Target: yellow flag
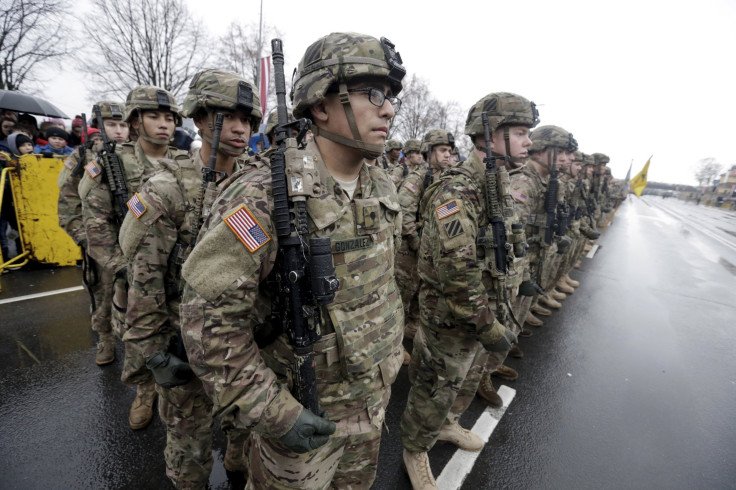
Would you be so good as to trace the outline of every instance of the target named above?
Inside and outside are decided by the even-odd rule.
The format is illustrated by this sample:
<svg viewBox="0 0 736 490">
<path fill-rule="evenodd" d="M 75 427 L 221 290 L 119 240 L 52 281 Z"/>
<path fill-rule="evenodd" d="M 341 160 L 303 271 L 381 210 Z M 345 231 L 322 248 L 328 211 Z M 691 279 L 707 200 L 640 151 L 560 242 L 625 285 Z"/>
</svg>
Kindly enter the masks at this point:
<svg viewBox="0 0 736 490">
<path fill-rule="evenodd" d="M 631 190 L 637 195 L 635 196 L 640 197 L 647 184 L 647 179 L 648 169 L 652 156 L 650 156 L 643 169 L 635 176 L 630 180 Z"/>
</svg>

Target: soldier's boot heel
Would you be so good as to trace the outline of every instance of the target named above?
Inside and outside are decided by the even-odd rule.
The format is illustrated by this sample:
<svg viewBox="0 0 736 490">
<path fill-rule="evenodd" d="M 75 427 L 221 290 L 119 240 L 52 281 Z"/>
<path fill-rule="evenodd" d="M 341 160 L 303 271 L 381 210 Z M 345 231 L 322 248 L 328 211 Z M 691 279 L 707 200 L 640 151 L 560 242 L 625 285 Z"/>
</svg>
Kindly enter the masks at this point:
<svg viewBox="0 0 736 490">
<path fill-rule="evenodd" d="M 412 484 L 413 490 L 438 490 L 437 484 L 432 474 L 427 452 L 413 453 L 404 449 L 403 455 L 403 459 L 406 470 Z"/>
<path fill-rule="evenodd" d="M 151 421 L 153 417 L 153 406 L 155 402 L 157 394 L 155 390 L 154 381 L 137 386 L 137 393 L 129 412 L 129 422 L 131 429 L 136 430 L 145 428 Z"/>
</svg>

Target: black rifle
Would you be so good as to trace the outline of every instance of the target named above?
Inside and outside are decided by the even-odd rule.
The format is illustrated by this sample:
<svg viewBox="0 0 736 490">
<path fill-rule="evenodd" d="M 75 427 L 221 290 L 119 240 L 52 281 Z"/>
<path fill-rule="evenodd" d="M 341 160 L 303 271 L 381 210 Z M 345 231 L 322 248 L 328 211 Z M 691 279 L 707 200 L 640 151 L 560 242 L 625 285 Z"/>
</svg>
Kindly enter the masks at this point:
<svg viewBox="0 0 736 490">
<path fill-rule="evenodd" d="M 481 115 L 484 132 L 486 157 L 483 160 L 486 166 L 484 186 L 484 194 L 486 211 L 489 216 L 490 227 L 492 235 L 494 254 L 494 263 L 497 273 L 505 275 L 508 273 L 507 253 L 511 246 L 507 241 L 506 226 L 503 218 L 502 201 L 499 197 L 499 193 L 498 170 L 496 164 L 496 158 L 492 155 L 488 117 L 486 112 L 482 112 Z"/>
<path fill-rule="evenodd" d="M 544 241 L 547 245 L 551 245 L 558 228 L 556 221 L 556 212 L 559 187 L 556 164 L 557 158 L 557 147 L 553 148 L 553 157 L 550 168 L 550 176 L 544 202 L 546 219 L 544 235 Z M 548 158 L 548 166 L 549 164 L 549 156 Z"/>
<path fill-rule="evenodd" d="M 281 308 L 271 314 L 281 314 L 281 328 L 286 332 L 295 357 L 292 393 L 301 404 L 315 414 L 321 415 L 316 384 L 313 345 L 320 337 L 321 307 L 332 302 L 340 283 L 334 273 L 331 251 L 330 238 L 311 238 L 307 247 L 308 226 L 306 204 L 306 198 L 319 196 L 317 171 L 306 165 L 298 141 L 291 136 L 285 96 L 284 58 L 281 39 L 273 39 L 271 43 L 277 101 L 278 123 L 275 130 L 275 141 L 277 148 L 270 156 L 274 208 L 273 220 L 278 240 L 278 251 L 275 268 L 278 288 L 276 301 L 281 301 Z M 305 134 L 309 123 L 305 119 L 297 122 L 301 127 L 299 139 Z M 287 184 L 287 169 L 289 180 Z"/>
<path fill-rule="evenodd" d="M 77 165 L 72 171 L 72 175 L 77 176 L 80 174 L 87 163 L 86 152 L 89 141 L 88 130 L 86 120 L 86 114 L 82 113 L 81 115 L 83 127 L 83 135 L 82 137 L 83 141 L 79 148 L 79 160 Z"/>
<path fill-rule="evenodd" d="M 103 147 L 99 154 L 99 159 L 103 167 L 106 178 L 118 210 L 118 216 L 121 222 L 127 213 L 128 189 L 123 165 L 120 159 L 115 152 L 115 148 L 116 142 L 108 139 L 104 126 L 104 123 L 99 106 L 95 105 L 93 109 L 97 123 L 103 142 Z"/>
</svg>

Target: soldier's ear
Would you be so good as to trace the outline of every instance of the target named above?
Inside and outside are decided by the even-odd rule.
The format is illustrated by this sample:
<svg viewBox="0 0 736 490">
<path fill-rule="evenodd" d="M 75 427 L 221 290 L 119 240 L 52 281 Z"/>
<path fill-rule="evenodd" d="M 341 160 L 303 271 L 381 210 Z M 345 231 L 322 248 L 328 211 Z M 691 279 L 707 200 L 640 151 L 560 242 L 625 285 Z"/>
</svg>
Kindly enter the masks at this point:
<svg viewBox="0 0 736 490">
<path fill-rule="evenodd" d="M 310 111 L 312 115 L 312 118 L 315 123 L 320 122 L 324 123 L 328 121 L 329 117 L 328 113 L 326 109 L 325 103 L 324 99 L 316 104 L 310 107 Z"/>
</svg>

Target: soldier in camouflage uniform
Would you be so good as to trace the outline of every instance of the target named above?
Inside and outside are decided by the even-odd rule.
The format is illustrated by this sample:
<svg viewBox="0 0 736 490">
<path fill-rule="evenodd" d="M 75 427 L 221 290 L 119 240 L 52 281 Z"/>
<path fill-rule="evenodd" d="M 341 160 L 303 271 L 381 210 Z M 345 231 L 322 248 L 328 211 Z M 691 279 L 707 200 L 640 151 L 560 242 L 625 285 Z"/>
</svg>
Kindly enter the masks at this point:
<svg viewBox="0 0 736 490">
<path fill-rule="evenodd" d="M 113 277 L 108 270 L 98 265 L 87 252 L 87 240 L 82 215 L 82 203 L 78 189 L 79 184 L 82 179 L 87 161 L 93 159 L 96 151 L 100 149 L 98 144 L 93 150 L 91 143 L 85 140 L 86 149 L 84 162 L 80 162 L 80 149 L 75 149 L 65 161 L 57 181 L 60 189 L 58 204 L 59 224 L 82 249 L 84 264 L 85 285 L 93 299 L 91 318 L 91 329 L 98 333 L 97 351 L 95 360 L 97 365 L 107 365 L 115 360 L 115 339 L 111 322 L 112 294 Z M 96 105 L 100 108 L 104 127 L 99 129 L 106 132 L 108 139 L 121 143 L 127 141 L 129 132 L 127 123 L 123 121 L 123 104 L 107 101 L 100 101 Z M 94 129 L 98 126 L 95 118 L 91 125 Z M 96 139 L 102 141 L 98 134 Z"/>
<path fill-rule="evenodd" d="M 486 185 L 485 142 L 481 113 L 486 111 L 493 121 L 489 125 L 493 130 L 497 147 L 508 129 L 513 129 L 512 149 L 495 149 L 498 156 L 511 155 L 522 160 L 529 145 L 529 128 L 536 124 L 536 111 L 530 102 L 513 94 L 491 94 L 480 100 L 469 112 L 465 131 L 473 140 L 475 149 L 465 162 L 444 172 L 437 183 L 427 189 L 421 203 L 421 213 L 424 223 L 418 255 L 418 271 L 421 282 L 419 297 L 421 326 L 415 338 L 410 369 L 411 391 L 401 422 L 401 435 L 406 468 L 415 490 L 436 488 L 427 454 L 437 440 L 451 442 L 466 450 L 479 451 L 484 446 L 481 438 L 458 425 L 459 418 L 466 410 L 475 394 L 490 351 L 504 356 L 516 341 L 515 332 L 500 322 L 508 320 L 508 302 L 499 299 L 522 283 L 523 261 L 516 262 L 514 247 L 505 248 L 509 266 L 508 274 L 496 274 L 489 226 L 492 210 L 487 209 L 486 196 L 490 199 L 502 219 L 510 242 L 515 239 L 511 227 L 514 218 L 508 176 L 504 164 L 499 165 L 495 183 Z M 520 245 L 515 252 L 523 252 Z"/>
<path fill-rule="evenodd" d="M 551 268 L 558 252 L 558 243 L 562 244 L 565 252 L 571 240 L 567 237 L 555 237 L 549 245 L 544 240 L 547 218 L 545 210 L 545 201 L 552 168 L 556 165 L 572 161 L 577 144 L 570 133 L 556 126 L 541 126 L 531 133 L 530 162 L 524 166 L 518 178 L 512 181 L 513 198 L 517 201 L 520 217 L 525 226 L 526 238 L 529 245 L 527 252 L 530 270 L 530 276 L 547 294 L 523 297 L 517 311 L 521 318 L 525 318 L 530 325 L 541 326 L 542 322 L 531 314 L 530 308 L 538 298 L 543 298 L 545 306 L 558 308 L 562 305 L 547 295 L 554 289 L 554 283 L 550 283 L 551 279 Z M 559 194 L 556 202 L 560 203 L 561 198 Z"/>
<path fill-rule="evenodd" d="M 385 164 L 385 168 L 391 179 L 398 186 L 399 181 L 404 178 L 404 173 L 406 169 L 406 165 L 401 156 L 402 146 L 401 142 L 397 140 L 389 140 L 385 146 L 385 153 L 382 157 Z"/>
<path fill-rule="evenodd" d="M 258 129 L 262 115 L 259 98 L 254 94 L 254 86 L 234 73 L 217 70 L 205 70 L 195 75 L 183 104 L 182 115 L 193 119 L 203 141 L 201 149 L 190 158 L 179 154 L 172 160 L 161 159 L 160 168 L 140 189 L 128 203 L 130 210 L 121 228 L 120 243 L 127 260 L 131 281 L 128 292 L 127 330 L 124 337 L 126 348 L 126 382 L 134 383 L 137 378 L 149 376 L 149 368 L 153 373 L 159 398 L 159 414 L 167 429 L 165 456 L 167 475 L 178 489 L 204 488 L 209 480 L 212 463 L 212 405 L 199 380 L 194 376 L 177 347 L 181 343 L 179 313 L 182 285 L 180 275 L 181 266 L 193 247 L 203 217 L 208 213 L 214 199 L 216 183 L 203 183 L 204 160 L 209 161 L 212 151 L 215 116 L 218 112 L 224 115 L 214 170 L 218 179 L 233 173 L 244 166 L 244 155 L 254 127 Z M 245 464 L 237 456 L 246 440 L 247 433 L 229 430 L 225 465 L 228 470 L 246 470 Z"/>
<path fill-rule="evenodd" d="M 402 244 L 396 259 L 396 279 L 400 289 L 405 313 L 405 336 L 413 339 L 419 323 L 419 306 L 418 302 L 419 282 L 417 271 L 417 254 L 419 247 L 421 235 L 421 227 L 419 213 L 419 204 L 427 186 L 437 179 L 442 171 L 449 167 L 450 154 L 455 145 L 454 136 L 445 130 L 435 129 L 428 132 L 424 137 L 421 149 L 423 154 L 431 164 L 431 173 L 428 172 L 426 165 L 422 165 L 411 171 L 403 181 L 398 190 L 398 196 L 402 211 Z M 408 353 L 404 359 L 408 364 Z"/>
<path fill-rule="evenodd" d="M 330 237 L 335 274 L 341 283 L 332 303 L 319 307 L 321 337 L 314 345 L 318 401 L 331 422 L 303 407 L 290 392 L 296 358 L 284 332 L 272 340 L 259 334 L 266 315 L 284 313 L 272 310 L 273 290 L 265 280 L 274 266 L 278 244 L 272 214 L 272 178 L 268 168 L 236 174 L 222 191 L 182 271 L 186 284 L 181 310 L 182 332 L 192 366 L 213 401 L 217 413 L 237 427 L 252 430 L 248 446 L 250 488 L 370 488 L 375 476 L 381 432 L 392 384 L 400 368 L 403 312 L 394 277 L 394 256 L 400 241 L 400 209 L 393 184 L 383 170 L 364 163 L 381 155 L 391 119 L 400 105 L 398 94 L 405 71 L 391 42 L 355 33 L 332 33 L 311 45 L 298 65 L 292 88 L 293 116 L 312 119 L 314 136 L 298 160 L 312 163 L 318 172 L 317 195 L 306 200 L 309 237 Z M 235 225 L 241 217 L 251 223 L 248 230 Z"/>
<path fill-rule="evenodd" d="M 149 86 L 138 86 L 129 93 L 126 102 L 124 118 L 140 136 L 136 144 L 126 143 L 116 146 L 115 153 L 121 161 L 127 183 L 128 198 L 133 197 L 140 187 L 155 171 L 158 160 L 162 158 L 172 159 L 187 153 L 168 146 L 177 125 L 182 124 L 178 105 L 172 95 L 160 88 Z M 114 276 L 113 308 L 112 313 L 113 327 L 121 339 L 126 331 L 125 314 L 127 307 L 127 262 L 119 245 L 118 236 L 124 213 L 114 201 L 102 162 L 91 161 L 85 168 L 86 172 L 79 185 L 79 193 L 82 200 L 82 212 L 88 243 L 88 254 L 101 266 Z M 151 374 L 145 372 L 131 380 L 129 370 L 134 368 L 129 365 L 130 360 L 127 354 L 122 379 L 137 386 L 137 393 L 129 412 L 129 425 L 135 430 L 143 428 L 149 424 L 153 414 L 152 408 L 156 395 Z"/>
</svg>

